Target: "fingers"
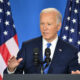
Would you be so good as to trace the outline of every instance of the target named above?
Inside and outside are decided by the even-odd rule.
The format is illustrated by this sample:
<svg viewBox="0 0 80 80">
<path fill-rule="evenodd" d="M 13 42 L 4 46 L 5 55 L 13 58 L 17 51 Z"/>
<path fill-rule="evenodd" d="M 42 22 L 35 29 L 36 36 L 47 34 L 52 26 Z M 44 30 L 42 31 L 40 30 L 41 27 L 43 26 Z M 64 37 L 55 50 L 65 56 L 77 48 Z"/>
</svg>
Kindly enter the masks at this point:
<svg viewBox="0 0 80 80">
<path fill-rule="evenodd" d="M 13 56 L 12 55 L 8 61 L 8 65 L 11 66 L 9 65 L 14 66 L 12 65 L 18 66 L 23 59 L 24 58 L 19 58 L 18 60 Z"/>
<path fill-rule="evenodd" d="M 15 56 L 11 56 L 8 61 L 12 60 L 14 57 Z"/>
<path fill-rule="evenodd" d="M 12 61 L 11 62 L 15 60 L 19 63 L 23 60 L 23 58 L 19 58 L 18 60 L 13 56 L 12 55 L 8 61 L 8 62 Z"/>
<path fill-rule="evenodd" d="M 11 56 L 8 61 L 10 61 L 16 59 L 16 57 L 15 56 Z"/>
<path fill-rule="evenodd" d="M 24 58 L 19 58 L 18 60 L 13 56 L 12 55 L 8 61 L 8 70 L 12 72 L 15 70 L 15 69 L 20 63 L 23 59 Z"/>
<path fill-rule="evenodd" d="M 13 56 L 12 55 L 8 61 L 8 63 L 12 62 L 17 59 Z"/>
<path fill-rule="evenodd" d="M 72 71 L 71 74 L 75 74 L 75 71 Z"/>
<path fill-rule="evenodd" d="M 80 71 L 78 70 L 74 71 L 72 71 L 71 74 L 80 74 Z"/>
</svg>

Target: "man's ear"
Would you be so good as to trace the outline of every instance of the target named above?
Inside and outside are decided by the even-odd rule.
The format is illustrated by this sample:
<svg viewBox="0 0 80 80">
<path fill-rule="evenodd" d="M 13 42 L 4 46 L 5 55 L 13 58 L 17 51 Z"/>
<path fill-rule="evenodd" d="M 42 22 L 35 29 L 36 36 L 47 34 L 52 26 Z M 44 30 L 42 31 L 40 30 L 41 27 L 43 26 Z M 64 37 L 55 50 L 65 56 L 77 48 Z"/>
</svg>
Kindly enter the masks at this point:
<svg viewBox="0 0 80 80">
<path fill-rule="evenodd" d="M 58 25 L 57 24 L 58 30 L 58 32 L 61 28 L 61 24 L 62 25 L 60 21 Z"/>
</svg>

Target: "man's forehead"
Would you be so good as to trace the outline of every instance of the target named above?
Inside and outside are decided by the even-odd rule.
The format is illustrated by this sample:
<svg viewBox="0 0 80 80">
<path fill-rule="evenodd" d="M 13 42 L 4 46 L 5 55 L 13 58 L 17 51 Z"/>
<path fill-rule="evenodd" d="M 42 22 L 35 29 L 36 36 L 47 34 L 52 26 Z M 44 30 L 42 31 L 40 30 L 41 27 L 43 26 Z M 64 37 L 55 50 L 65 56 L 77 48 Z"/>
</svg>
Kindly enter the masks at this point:
<svg viewBox="0 0 80 80">
<path fill-rule="evenodd" d="M 55 18 L 57 15 L 57 13 L 50 12 L 48 13 L 43 13 L 39 16 L 42 17 L 50 17 L 50 16 Z"/>
</svg>

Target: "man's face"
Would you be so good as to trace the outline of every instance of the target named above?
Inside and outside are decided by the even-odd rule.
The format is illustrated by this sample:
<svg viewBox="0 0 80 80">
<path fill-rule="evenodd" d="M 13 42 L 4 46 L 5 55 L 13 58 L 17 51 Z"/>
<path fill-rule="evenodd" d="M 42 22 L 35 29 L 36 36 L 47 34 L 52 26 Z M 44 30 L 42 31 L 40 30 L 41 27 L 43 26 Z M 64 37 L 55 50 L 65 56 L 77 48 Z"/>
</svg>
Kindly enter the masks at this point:
<svg viewBox="0 0 80 80">
<path fill-rule="evenodd" d="M 50 42 L 56 38 L 57 34 L 57 33 L 60 29 L 61 25 L 61 23 L 57 24 L 57 19 L 56 12 L 52 12 L 48 13 L 42 13 L 40 16 L 40 27 L 41 33 L 44 39 L 45 39 L 49 42 Z"/>
</svg>

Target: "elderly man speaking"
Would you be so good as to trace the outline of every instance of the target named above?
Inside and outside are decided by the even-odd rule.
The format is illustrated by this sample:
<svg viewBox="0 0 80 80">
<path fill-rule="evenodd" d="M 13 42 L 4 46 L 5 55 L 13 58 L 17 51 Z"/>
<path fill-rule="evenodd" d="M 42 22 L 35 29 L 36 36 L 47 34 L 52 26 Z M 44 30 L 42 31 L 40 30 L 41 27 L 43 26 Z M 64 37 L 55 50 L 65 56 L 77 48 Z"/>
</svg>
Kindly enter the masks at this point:
<svg viewBox="0 0 80 80">
<path fill-rule="evenodd" d="M 22 74 L 24 72 L 26 74 L 42 74 L 40 73 L 47 74 L 80 74 L 80 67 L 78 63 L 78 55 L 77 57 L 78 50 L 73 46 L 66 42 L 65 42 L 58 37 L 57 32 L 60 30 L 61 26 L 62 17 L 60 13 L 57 9 L 53 8 L 45 8 L 47 9 L 43 9 L 40 14 L 40 28 L 42 36 L 36 38 L 28 41 L 23 42 L 21 50 L 18 53 L 17 57 L 16 59 L 13 55 L 9 60 L 8 62 L 8 66 L 5 70 L 4 73 L 13 74 L 11 73 Z"/>
</svg>

